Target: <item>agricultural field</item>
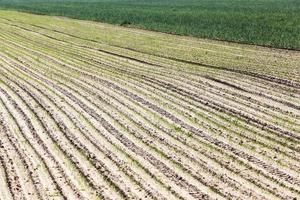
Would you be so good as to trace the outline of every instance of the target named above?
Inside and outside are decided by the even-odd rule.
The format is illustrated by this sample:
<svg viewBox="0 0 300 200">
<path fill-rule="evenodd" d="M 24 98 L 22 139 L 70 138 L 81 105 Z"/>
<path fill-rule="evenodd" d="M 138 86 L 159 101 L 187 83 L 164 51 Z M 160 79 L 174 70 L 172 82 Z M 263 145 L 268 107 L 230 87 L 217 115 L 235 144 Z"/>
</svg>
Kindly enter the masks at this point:
<svg viewBox="0 0 300 200">
<path fill-rule="evenodd" d="M 0 200 L 21 199 L 33 200 L 38 199 L 88 199 L 241 199 L 300 199 L 300 52 L 172 35 L 94 22 L 47 16 L 41 16 L 11 11 L 0 11 Z"/>
<path fill-rule="evenodd" d="M 62 16 L 85 20 L 90 20 L 110 23 L 125 26 L 145 29 L 169 33 L 213 39 L 260 45 L 273 47 L 295 49 L 300 50 L 300 0 L 0 0 L 0 9 L 11 9 L 39 14 Z"/>
</svg>

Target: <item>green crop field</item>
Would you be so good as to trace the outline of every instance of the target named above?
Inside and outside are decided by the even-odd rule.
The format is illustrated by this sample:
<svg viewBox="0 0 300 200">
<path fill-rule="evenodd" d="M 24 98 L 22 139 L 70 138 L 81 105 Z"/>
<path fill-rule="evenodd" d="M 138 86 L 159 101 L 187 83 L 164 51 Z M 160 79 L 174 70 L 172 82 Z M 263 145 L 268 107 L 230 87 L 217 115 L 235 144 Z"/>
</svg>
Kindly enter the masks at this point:
<svg viewBox="0 0 300 200">
<path fill-rule="evenodd" d="M 4 9 L 12 9 L 40 14 L 64 16 L 80 19 L 99 21 L 152 30 L 206 38 L 231 41 L 283 48 L 300 49 L 300 0 L 80 0 L 75 2 L 59 0 L 54 1 L 46 0 L 31 0 L 27 1 L 23 0 L 0 0 L 0 7 Z"/>
</svg>

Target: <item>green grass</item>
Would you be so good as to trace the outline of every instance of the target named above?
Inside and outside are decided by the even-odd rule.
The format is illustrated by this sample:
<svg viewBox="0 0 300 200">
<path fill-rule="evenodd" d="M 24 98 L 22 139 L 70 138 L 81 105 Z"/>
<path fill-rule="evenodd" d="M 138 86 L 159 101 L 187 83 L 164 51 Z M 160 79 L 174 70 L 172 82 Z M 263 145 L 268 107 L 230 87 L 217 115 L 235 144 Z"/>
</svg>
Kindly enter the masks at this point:
<svg viewBox="0 0 300 200">
<path fill-rule="evenodd" d="M 79 19 L 98 21 L 164 32 L 206 38 L 224 40 L 282 48 L 300 49 L 300 0 L 79 0 L 76 2 L 69 0 L 58 0 L 54 1 L 46 0 L 33 0 L 27 1 L 23 0 L 0 0 L 0 8 L 17 10 L 40 14 L 64 16 Z"/>
</svg>

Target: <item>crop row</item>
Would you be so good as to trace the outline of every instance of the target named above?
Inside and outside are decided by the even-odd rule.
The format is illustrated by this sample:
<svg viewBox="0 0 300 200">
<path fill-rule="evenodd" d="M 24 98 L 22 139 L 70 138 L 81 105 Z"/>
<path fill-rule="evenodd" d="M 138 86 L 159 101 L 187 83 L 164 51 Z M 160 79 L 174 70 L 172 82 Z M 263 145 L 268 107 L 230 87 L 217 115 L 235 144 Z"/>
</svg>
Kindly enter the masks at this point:
<svg viewBox="0 0 300 200">
<path fill-rule="evenodd" d="M 0 42 L 0 128 L 1 132 L 0 147 L 0 190 L 9 199 L 178 199 L 224 199 L 228 198 L 281 199 L 291 199 L 300 197 L 300 159 L 300 129 L 299 90 L 298 85 L 285 79 L 239 70 L 231 70 L 207 66 L 129 50 L 111 46 L 106 49 L 105 45 L 79 38 L 73 39 L 70 35 L 24 24 L 0 21 L 1 25 Z M 71 40 L 61 40 L 62 36 Z"/>
</svg>

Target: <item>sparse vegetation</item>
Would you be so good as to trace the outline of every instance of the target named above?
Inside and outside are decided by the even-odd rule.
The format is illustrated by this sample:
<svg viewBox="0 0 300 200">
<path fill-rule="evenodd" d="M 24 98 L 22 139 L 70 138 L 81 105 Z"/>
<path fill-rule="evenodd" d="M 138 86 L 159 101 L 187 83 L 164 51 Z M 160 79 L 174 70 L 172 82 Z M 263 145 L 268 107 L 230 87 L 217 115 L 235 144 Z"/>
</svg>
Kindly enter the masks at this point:
<svg viewBox="0 0 300 200">
<path fill-rule="evenodd" d="M 90 200 L 105 199 L 264 199 L 300 199 L 300 67 L 300 52 L 186 37 L 123 27 L 132 25 L 130 21 L 123 21 L 123 26 L 116 26 L 95 22 L 29 14 L 12 11 L 0 11 L 0 199 L 10 200 L 15 199 L 86 199 Z"/>
</svg>

